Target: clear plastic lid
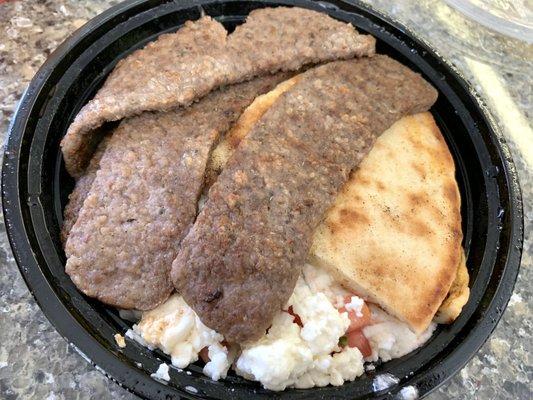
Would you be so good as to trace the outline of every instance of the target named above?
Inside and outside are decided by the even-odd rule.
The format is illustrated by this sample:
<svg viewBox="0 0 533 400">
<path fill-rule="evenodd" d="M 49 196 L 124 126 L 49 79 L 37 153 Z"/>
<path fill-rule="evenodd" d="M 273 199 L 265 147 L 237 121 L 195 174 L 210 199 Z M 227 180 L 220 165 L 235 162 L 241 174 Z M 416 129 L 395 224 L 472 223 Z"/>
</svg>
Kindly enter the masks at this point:
<svg viewBox="0 0 533 400">
<path fill-rule="evenodd" d="M 533 0 L 444 0 L 451 6 L 455 8 L 470 18 L 489 28 L 529 43 L 533 43 Z"/>
</svg>

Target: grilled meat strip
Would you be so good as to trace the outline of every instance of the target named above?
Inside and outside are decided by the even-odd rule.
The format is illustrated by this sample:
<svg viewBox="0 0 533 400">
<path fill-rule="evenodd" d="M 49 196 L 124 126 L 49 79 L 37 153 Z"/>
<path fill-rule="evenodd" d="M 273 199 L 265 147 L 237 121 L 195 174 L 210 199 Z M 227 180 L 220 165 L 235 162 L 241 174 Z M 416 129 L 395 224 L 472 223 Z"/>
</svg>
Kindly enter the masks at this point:
<svg viewBox="0 0 533 400">
<path fill-rule="evenodd" d="M 171 274 L 175 287 L 206 325 L 222 334 L 230 342 L 245 342 L 258 339 L 271 324 L 274 314 L 284 306 L 292 293 L 301 268 L 307 257 L 314 231 L 352 170 L 368 152 L 379 134 L 405 115 L 426 111 L 436 100 L 436 91 L 417 74 L 390 58 L 377 55 L 371 58 L 332 62 L 301 74 L 298 82 L 277 100 L 242 141 L 209 192 L 207 201 L 191 229 L 181 243 L 178 255 L 174 261 Z"/>
<path fill-rule="evenodd" d="M 221 134 L 225 132 L 257 95 L 267 92 L 288 76 L 284 72 L 215 91 L 188 108 L 167 112 L 147 113 L 122 121 L 109 139 L 90 190 L 67 240 L 65 248 L 67 258 L 66 271 L 81 291 L 106 303 L 120 308 L 145 310 L 153 308 L 165 300 L 173 289 L 169 275 L 172 262 L 176 255 L 179 242 L 194 221 L 198 197 L 202 189 L 206 164 L 211 150 Z"/>
<path fill-rule="evenodd" d="M 135 52 L 120 62 L 93 99 L 84 106 L 71 125 L 61 144 L 67 170 L 74 177 L 81 176 L 96 146 L 95 133 L 106 121 L 115 121 L 147 111 L 168 110 L 177 106 L 185 106 L 221 86 L 243 81 L 259 76 L 280 71 L 298 70 L 304 65 L 357 56 L 372 55 L 375 49 L 375 39 L 367 35 L 360 35 L 351 25 L 337 21 L 324 14 L 305 9 L 279 7 L 252 11 L 244 24 L 240 26 L 229 36 L 223 26 L 209 17 L 204 17 L 195 22 L 188 22 L 176 33 L 164 35 L 144 48 Z"/>
</svg>

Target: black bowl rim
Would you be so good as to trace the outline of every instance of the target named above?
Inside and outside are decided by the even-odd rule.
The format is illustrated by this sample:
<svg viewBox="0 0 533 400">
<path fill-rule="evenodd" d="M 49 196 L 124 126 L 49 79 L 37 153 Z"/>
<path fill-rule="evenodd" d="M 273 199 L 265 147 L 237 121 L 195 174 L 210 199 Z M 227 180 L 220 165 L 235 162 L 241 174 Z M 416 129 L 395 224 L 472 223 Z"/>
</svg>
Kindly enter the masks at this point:
<svg viewBox="0 0 533 400">
<path fill-rule="evenodd" d="M 9 128 L 2 171 L 2 195 L 4 216 L 7 234 L 17 263 L 28 288 L 47 317 L 63 337 L 88 361 L 108 377 L 120 385 L 125 382 L 127 390 L 141 396 L 147 394 L 137 386 L 131 387 L 126 384 L 133 379 L 147 384 L 164 386 L 136 370 L 130 368 L 127 378 L 121 371 L 126 367 L 121 360 L 98 346 L 92 346 L 96 340 L 76 322 L 58 299 L 38 265 L 32 250 L 32 246 L 26 233 L 19 195 L 18 169 L 20 161 L 19 157 L 22 141 L 22 133 L 35 101 L 50 74 L 71 49 L 96 28 L 115 16 L 147 4 L 160 4 L 166 1 L 148 0 L 136 0 L 122 2 L 95 17 L 65 40 L 52 54 L 39 70 L 20 100 Z M 469 351 L 456 356 L 452 365 L 445 360 L 439 368 L 451 370 L 446 377 L 440 379 L 426 392 L 421 394 L 425 396 L 450 378 L 468 362 L 491 334 L 501 317 L 501 312 L 509 300 L 518 274 L 522 250 L 523 232 L 523 221 L 522 198 L 515 166 L 504 138 L 490 112 L 478 94 L 454 66 L 441 57 L 439 53 L 412 31 L 390 17 L 357 0 L 351 0 L 347 5 L 360 9 L 380 19 L 398 29 L 419 46 L 432 53 L 447 71 L 470 96 L 495 141 L 504 169 L 505 182 L 508 186 L 511 221 L 509 247 L 503 273 L 484 317 L 483 331 L 476 329 L 463 342 L 469 341 Z M 216 0 L 198 1 L 183 1 L 180 6 L 184 8 L 209 3 L 216 3 Z M 275 2 L 284 4 L 306 6 L 305 1 L 280 0 Z M 196 397 L 189 393 L 183 392 L 184 397 Z M 106 372 L 98 366 L 106 364 Z M 91 352 L 92 360 L 85 354 Z M 324 8 L 328 9 L 328 4 L 324 1 Z M 502 285 L 503 281 L 511 284 Z"/>
</svg>

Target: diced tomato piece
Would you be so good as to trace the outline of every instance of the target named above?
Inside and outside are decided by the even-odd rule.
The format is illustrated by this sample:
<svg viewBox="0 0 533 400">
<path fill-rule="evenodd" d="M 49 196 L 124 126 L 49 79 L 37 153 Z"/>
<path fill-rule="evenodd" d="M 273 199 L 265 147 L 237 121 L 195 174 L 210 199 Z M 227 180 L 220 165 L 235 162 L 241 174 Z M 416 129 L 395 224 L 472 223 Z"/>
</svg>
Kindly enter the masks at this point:
<svg viewBox="0 0 533 400">
<path fill-rule="evenodd" d="M 360 316 L 353 310 L 347 311 L 344 306 L 339 309 L 339 312 L 347 312 L 350 320 L 350 325 L 348 328 L 347 332 L 351 332 L 357 330 L 359 330 L 371 324 L 371 313 L 369 308 L 365 302 L 361 309 Z M 351 301 L 351 296 L 346 296 L 344 300 L 345 304 L 350 303 Z"/>
<path fill-rule="evenodd" d="M 208 347 L 204 347 L 199 353 L 200 358 L 206 363 L 208 363 L 210 360 L 208 353 Z"/>
<path fill-rule="evenodd" d="M 288 312 L 292 317 L 293 315 L 293 322 L 297 324 L 301 327 L 303 327 L 303 324 L 299 315 L 294 312 L 292 306 L 289 306 L 288 311 Z"/>
<path fill-rule="evenodd" d="M 349 347 L 354 347 L 358 348 L 364 357 L 368 357 L 372 354 L 372 350 L 369 342 L 361 330 L 358 330 L 347 333 L 347 343 Z"/>
</svg>

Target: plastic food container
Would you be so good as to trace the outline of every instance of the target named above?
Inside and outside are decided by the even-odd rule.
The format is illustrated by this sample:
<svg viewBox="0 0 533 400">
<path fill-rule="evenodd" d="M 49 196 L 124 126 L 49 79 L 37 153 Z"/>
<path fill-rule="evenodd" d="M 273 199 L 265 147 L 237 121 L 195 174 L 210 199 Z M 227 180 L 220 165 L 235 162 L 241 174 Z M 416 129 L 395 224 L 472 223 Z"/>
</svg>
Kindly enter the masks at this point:
<svg viewBox="0 0 533 400">
<path fill-rule="evenodd" d="M 90 362 L 112 379 L 142 397 L 153 399 L 186 398 L 240 399 L 263 398 L 304 399 L 360 399 L 396 397 L 404 386 L 414 386 L 421 397 L 433 390 L 463 367 L 485 341 L 495 327 L 509 300 L 518 271 L 522 247 L 522 202 L 515 169 L 502 137 L 495 129 L 471 88 L 454 69 L 406 28 L 362 4 L 335 0 L 319 2 L 304 0 L 258 1 L 172 1 L 136 0 L 118 5 L 90 21 L 57 49 L 38 72 L 21 100 L 10 130 L 2 172 L 2 193 L 7 232 L 17 262 L 29 288 L 47 317 L 61 334 Z M 117 311 L 82 295 L 64 272 L 65 256 L 59 239 L 62 211 L 74 183 L 64 169 L 59 143 L 77 112 L 95 93 L 117 61 L 164 32 L 174 31 L 187 20 L 199 18 L 203 12 L 218 19 L 230 29 L 242 22 L 246 15 L 256 7 L 292 5 L 315 9 L 352 24 L 362 31 L 374 35 L 378 40 L 377 51 L 389 55 L 419 72 L 439 90 L 439 99 L 431 110 L 454 156 L 462 200 L 464 243 L 471 280 L 471 297 L 460 316 L 452 325 L 439 327 L 433 336 L 423 347 L 401 358 L 379 365 L 359 378 L 342 386 L 302 390 L 290 389 L 276 394 L 233 374 L 216 383 L 202 374 L 200 365 L 192 365 L 186 370 L 170 369 L 171 381 L 165 384 L 150 378 L 162 362 L 171 362 L 162 352 L 149 350 L 128 339 L 125 349 L 119 349 L 113 335 L 127 331 L 129 325 L 119 317 Z M 375 377 L 386 373 L 398 378 L 398 383 L 376 393 L 373 384 Z"/>
</svg>

